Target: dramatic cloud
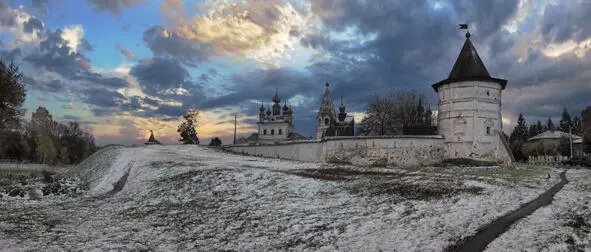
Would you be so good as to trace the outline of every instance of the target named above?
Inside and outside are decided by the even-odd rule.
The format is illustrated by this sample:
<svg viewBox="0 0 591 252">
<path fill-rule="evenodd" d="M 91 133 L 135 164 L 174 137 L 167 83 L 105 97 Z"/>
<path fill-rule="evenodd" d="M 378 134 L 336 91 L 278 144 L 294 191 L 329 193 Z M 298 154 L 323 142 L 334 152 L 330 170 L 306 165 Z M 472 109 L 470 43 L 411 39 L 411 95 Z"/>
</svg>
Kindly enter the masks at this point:
<svg viewBox="0 0 591 252">
<path fill-rule="evenodd" d="M 186 63 L 197 63 L 202 61 L 209 56 L 209 46 L 202 44 L 194 43 L 183 38 L 174 33 L 167 30 L 160 26 L 154 26 L 144 32 L 143 39 L 146 44 L 154 53 L 157 57 L 172 57 L 180 60 Z"/>
<path fill-rule="evenodd" d="M 131 59 L 135 59 L 136 57 L 134 53 L 128 50 L 123 46 L 121 44 L 117 43 L 116 46 L 117 48 L 122 54 Z"/>
<path fill-rule="evenodd" d="M 38 19 L 32 16 L 21 8 L 17 9 L 12 9 L 7 6 L 0 0 L 0 33 L 8 31 L 12 33 L 14 37 L 10 42 L 10 47 L 18 47 L 27 44 L 31 44 L 35 45 L 39 43 L 45 31 L 45 25 Z"/>
<path fill-rule="evenodd" d="M 107 76 L 91 71 L 91 62 L 80 50 L 80 46 L 76 50 L 70 47 L 74 45 L 79 46 L 84 44 L 79 42 L 85 40 L 77 37 L 76 33 L 68 33 L 64 34 L 59 28 L 55 32 L 50 32 L 47 38 L 41 42 L 39 49 L 25 57 L 24 60 L 30 63 L 37 68 L 60 74 L 63 77 L 71 80 L 88 82 L 94 85 L 101 87 L 119 88 L 127 86 L 127 82 L 121 78 L 111 76 Z"/>
<path fill-rule="evenodd" d="M 33 90 L 52 93 L 64 93 L 68 91 L 68 87 L 66 84 L 59 80 L 51 80 L 47 81 L 43 80 L 36 80 L 32 78 L 28 77 L 25 77 L 25 82 L 26 86 L 29 90 Z"/>
<path fill-rule="evenodd" d="M 172 30 L 174 34 L 195 44 L 209 45 L 216 54 L 226 54 L 239 56 L 265 64 L 279 65 L 286 52 L 292 49 L 297 40 L 289 34 L 303 33 L 308 21 L 305 16 L 301 15 L 289 2 L 283 3 L 279 1 L 260 1 L 250 4 L 243 2 L 229 3 L 205 1 L 201 6 L 208 9 L 207 13 L 193 15 L 191 18 L 185 18 L 186 12 L 183 5 L 178 1 L 169 0 L 162 3 L 161 11 L 173 26 Z"/>
<path fill-rule="evenodd" d="M 0 59 L 11 62 L 14 61 L 16 61 L 18 57 L 20 57 L 22 54 L 20 48 L 15 48 L 17 49 L 9 50 L 1 50 L 0 48 Z"/>
<path fill-rule="evenodd" d="M 130 8 L 136 5 L 141 4 L 145 2 L 145 0 L 85 0 L 93 6 L 96 12 L 101 12 L 106 11 L 115 16 L 120 16 L 124 8 Z"/>
<path fill-rule="evenodd" d="M 183 68 L 178 61 L 162 58 L 156 58 L 142 62 L 131 69 L 130 74 L 136 77 L 139 82 L 143 92 L 152 95 L 161 95 L 173 92 L 183 93 L 183 87 L 189 85 L 189 74 L 186 69 Z"/>
</svg>

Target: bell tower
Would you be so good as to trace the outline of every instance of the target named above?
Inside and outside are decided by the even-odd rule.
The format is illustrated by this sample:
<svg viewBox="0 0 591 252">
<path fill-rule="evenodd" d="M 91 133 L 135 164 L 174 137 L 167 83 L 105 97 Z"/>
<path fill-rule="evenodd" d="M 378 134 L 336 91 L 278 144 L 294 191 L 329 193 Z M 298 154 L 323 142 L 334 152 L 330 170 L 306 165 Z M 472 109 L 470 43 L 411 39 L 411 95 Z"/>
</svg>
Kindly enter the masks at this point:
<svg viewBox="0 0 591 252">
<path fill-rule="evenodd" d="M 328 80 L 325 85 L 326 87 L 317 117 L 316 122 L 316 138 L 319 139 L 323 137 L 329 129 L 336 119 L 336 114 L 331 96 L 329 89 L 329 85 Z"/>
</svg>

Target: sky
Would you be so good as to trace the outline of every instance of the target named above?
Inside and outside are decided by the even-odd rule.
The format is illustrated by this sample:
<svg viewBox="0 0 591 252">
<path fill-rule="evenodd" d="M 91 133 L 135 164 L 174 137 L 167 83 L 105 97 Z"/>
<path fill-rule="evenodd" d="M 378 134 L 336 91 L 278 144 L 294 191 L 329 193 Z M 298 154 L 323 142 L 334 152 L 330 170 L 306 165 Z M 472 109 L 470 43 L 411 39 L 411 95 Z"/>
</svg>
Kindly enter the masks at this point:
<svg viewBox="0 0 591 252">
<path fill-rule="evenodd" d="M 45 106 L 57 121 L 78 121 L 94 135 L 97 145 L 114 144 L 142 144 L 153 130 L 157 139 L 164 143 L 175 143 L 178 139 L 176 128 L 181 114 L 192 107 L 200 111 L 198 134 L 202 142 L 208 143 L 210 138 L 217 136 L 225 143 L 232 142 L 236 115 L 238 137 L 257 131 L 256 122 L 261 101 L 268 107 L 277 88 L 281 100 L 293 108 L 295 132 L 312 137 L 325 82 L 329 81 L 333 99 L 338 100 L 342 96 L 348 112 L 353 113 L 358 121 L 362 118 L 365 106 L 372 96 L 404 90 L 423 91 L 433 109 L 437 107 L 436 94 L 430 85 L 447 78 L 465 40 L 464 31 L 457 28 L 460 23 L 469 24 L 472 41 L 492 76 L 509 80 L 502 97 L 503 130 L 509 133 L 515 125 L 518 114 L 523 113 L 528 122 L 552 118 L 557 123 L 564 108 L 575 116 L 591 103 L 591 0 L 503 0 L 499 1 L 437 0 L 218 0 L 187 1 L 177 0 L 0 0 L 0 59 L 18 62 L 25 77 L 27 119 L 38 106 Z"/>
</svg>

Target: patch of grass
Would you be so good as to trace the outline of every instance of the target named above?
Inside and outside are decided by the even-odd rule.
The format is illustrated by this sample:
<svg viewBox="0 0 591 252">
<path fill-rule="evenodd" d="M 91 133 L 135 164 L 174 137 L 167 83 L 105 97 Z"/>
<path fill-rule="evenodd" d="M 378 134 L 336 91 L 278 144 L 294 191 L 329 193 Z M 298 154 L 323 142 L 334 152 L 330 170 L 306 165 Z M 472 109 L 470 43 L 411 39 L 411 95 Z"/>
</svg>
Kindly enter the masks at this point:
<svg viewBox="0 0 591 252">
<path fill-rule="evenodd" d="M 373 171 L 367 171 L 348 169 L 342 168 L 337 168 L 315 169 L 304 169 L 294 170 L 286 173 L 303 177 L 310 178 L 333 181 L 348 180 L 364 177 L 371 176 L 378 176 L 390 178 L 399 178 L 405 175 L 404 174 L 398 173 L 392 173 Z"/>
<path fill-rule="evenodd" d="M 453 158 L 449 159 L 445 159 L 441 162 L 440 166 L 474 166 L 478 167 L 483 166 L 494 166 L 499 164 L 495 163 L 497 162 L 476 160 L 467 158 Z"/>
<path fill-rule="evenodd" d="M 368 183 L 359 183 L 348 188 L 351 193 L 358 194 L 364 194 L 369 196 L 386 195 L 397 195 L 406 199 L 417 200 L 429 200 L 450 197 L 461 193 L 480 194 L 484 189 L 480 187 L 461 187 L 457 188 L 444 185 L 429 185 L 411 184 L 400 181 L 389 181 L 381 180 L 375 181 L 375 180 Z"/>
<path fill-rule="evenodd" d="M 568 226 L 574 228 L 577 233 L 582 234 L 587 234 L 591 233 L 591 221 L 587 218 L 584 216 L 577 214 L 572 214 L 567 220 L 567 221 L 564 226 Z"/>
</svg>

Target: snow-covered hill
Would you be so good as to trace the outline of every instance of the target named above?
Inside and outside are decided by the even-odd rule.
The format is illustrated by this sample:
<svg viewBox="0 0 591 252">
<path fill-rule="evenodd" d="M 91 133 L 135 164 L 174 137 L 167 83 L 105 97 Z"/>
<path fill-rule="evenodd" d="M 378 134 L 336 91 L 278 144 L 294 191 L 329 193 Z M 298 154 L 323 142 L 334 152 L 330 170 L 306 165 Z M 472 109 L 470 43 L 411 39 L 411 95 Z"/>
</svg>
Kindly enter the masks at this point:
<svg viewBox="0 0 591 252">
<path fill-rule="evenodd" d="M 73 171 L 86 185 L 88 190 L 80 197 L 59 196 L 45 197 L 39 200 L 0 201 L 0 249 L 83 250 L 128 249 L 183 250 L 224 250 L 257 251 L 294 249 L 299 250 L 342 251 L 439 251 L 463 237 L 474 234 L 478 227 L 534 198 L 554 181 L 545 179 L 546 172 L 519 171 L 520 176 L 506 179 L 494 172 L 471 170 L 465 172 L 461 170 L 417 169 L 413 170 L 335 166 L 236 155 L 198 146 L 152 146 L 132 148 L 108 148 L 92 156 Z"/>
</svg>

